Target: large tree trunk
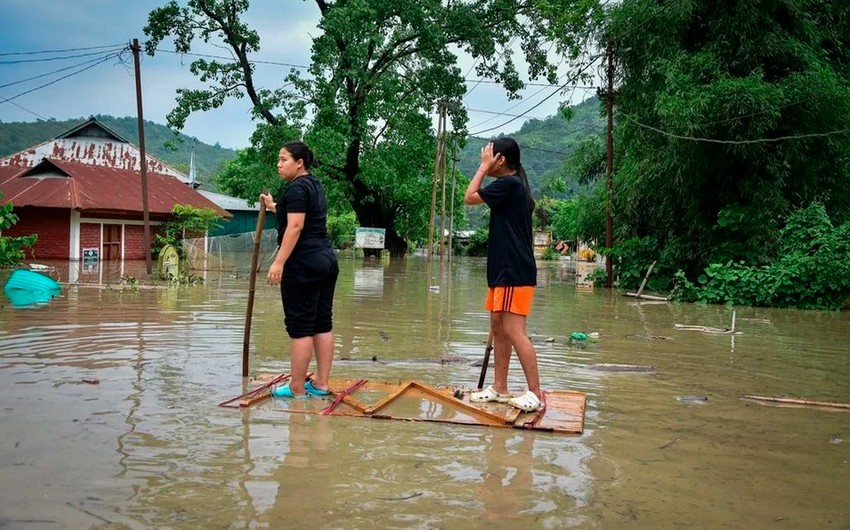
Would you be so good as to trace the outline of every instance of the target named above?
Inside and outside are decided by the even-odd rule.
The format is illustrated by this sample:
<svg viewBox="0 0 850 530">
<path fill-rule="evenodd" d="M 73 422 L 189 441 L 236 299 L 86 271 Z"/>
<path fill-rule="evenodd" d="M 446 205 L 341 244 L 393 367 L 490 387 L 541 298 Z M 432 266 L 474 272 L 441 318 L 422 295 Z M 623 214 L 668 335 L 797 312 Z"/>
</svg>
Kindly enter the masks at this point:
<svg viewBox="0 0 850 530">
<path fill-rule="evenodd" d="M 363 227 L 383 228 L 386 230 L 385 247 L 393 258 L 405 257 L 408 246 L 406 240 L 397 233 L 394 228 L 394 218 L 391 213 L 384 211 L 381 204 L 374 198 L 380 194 L 379 190 L 370 190 L 359 178 L 359 165 L 360 141 L 356 139 L 350 143 L 346 154 L 345 177 L 352 185 L 354 189 L 354 195 L 351 200 L 352 207 L 357 217 L 358 223 Z M 364 255 L 380 255 L 380 249 L 364 249 Z"/>
<path fill-rule="evenodd" d="M 408 248 L 407 241 L 394 230 L 393 224 L 393 219 L 388 218 L 378 205 L 371 200 L 365 200 L 357 194 L 356 194 L 352 201 L 352 205 L 358 220 L 360 226 L 367 227 L 384 228 L 386 231 L 385 244 L 385 248 L 390 251 L 390 256 L 394 258 L 405 257 Z M 368 256 L 380 254 L 380 250 L 376 249 L 372 251 L 369 249 L 364 249 L 364 254 Z"/>
</svg>

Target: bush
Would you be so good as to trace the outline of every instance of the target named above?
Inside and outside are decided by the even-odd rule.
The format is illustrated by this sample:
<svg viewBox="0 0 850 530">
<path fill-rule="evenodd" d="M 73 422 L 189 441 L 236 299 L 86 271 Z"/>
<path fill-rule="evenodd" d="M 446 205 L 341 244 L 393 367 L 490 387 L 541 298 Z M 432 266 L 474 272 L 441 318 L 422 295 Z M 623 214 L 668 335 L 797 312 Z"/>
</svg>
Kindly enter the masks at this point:
<svg viewBox="0 0 850 530">
<path fill-rule="evenodd" d="M 345 243 L 353 242 L 355 238 L 355 231 L 358 226 L 356 216 L 354 212 L 344 213 L 345 214 L 327 216 L 327 224 L 328 238 L 332 246 L 338 249 L 343 247 Z"/>
<path fill-rule="evenodd" d="M 172 209 L 173 218 L 163 223 L 160 227 L 161 233 L 156 233 L 153 248 L 153 254 L 157 256 L 166 245 L 171 245 L 175 247 L 182 258 L 185 257 L 182 242 L 185 237 L 192 237 L 201 235 L 219 223 L 220 219 L 211 208 L 197 208 L 187 205 L 176 204 Z"/>
<path fill-rule="evenodd" d="M 455 253 L 459 255 L 482 257 L 487 255 L 489 240 L 488 228 L 482 226 L 473 233 L 468 242 L 461 243 L 459 239 L 455 239 L 453 244 Z"/>
<path fill-rule="evenodd" d="M 681 271 L 676 274 L 673 298 L 679 300 L 742 305 L 778 307 L 795 307 L 803 309 L 839 309 L 850 297 L 850 221 L 837 228 L 833 226 L 822 204 L 816 203 L 791 215 L 781 233 L 781 257 L 769 265 L 751 266 L 742 261 L 729 261 L 724 264 L 715 263 L 708 266 L 694 285 Z"/>
<path fill-rule="evenodd" d="M 37 235 L 34 234 L 29 236 L 15 237 L 0 236 L 0 267 L 9 267 L 17 264 L 26 257 L 23 249 L 33 246 L 37 240 Z M 19 218 L 12 211 L 13 205 L 8 203 L 0 207 L 0 233 L 5 230 L 16 224 Z"/>
</svg>

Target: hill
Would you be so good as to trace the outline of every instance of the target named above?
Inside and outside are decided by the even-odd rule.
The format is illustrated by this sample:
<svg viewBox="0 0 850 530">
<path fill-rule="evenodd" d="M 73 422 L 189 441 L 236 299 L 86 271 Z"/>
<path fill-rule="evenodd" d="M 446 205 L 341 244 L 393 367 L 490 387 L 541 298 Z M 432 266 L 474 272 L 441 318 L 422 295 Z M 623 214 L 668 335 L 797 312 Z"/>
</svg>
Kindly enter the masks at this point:
<svg viewBox="0 0 850 530">
<path fill-rule="evenodd" d="M 561 115 L 552 116 L 544 120 L 534 119 L 527 121 L 517 132 L 504 135 L 514 138 L 522 148 L 522 160 L 532 188 L 535 194 L 559 197 L 571 195 L 578 185 L 567 178 L 567 192 L 554 190 L 551 183 L 559 175 L 564 163 L 580 141 L 588 135 L 601 133 L 605 128 L 605 120 L 600 114 L 599 100 L 594 96 L 575 106 L 571 107 L 572 117 L 569 121 Z M 460 154 L 459 171 L 468 177 L 472 177 L 478 166 L 481 149 L 491 138 L 469 137 L 466 145 Z"/>
<path fill-rule="evenodd" d="M 224 148 L 217 144 L 210 145 L 183 134 L 175 135 L 168 127 L 145 120 L 146 148 L 150 154 L 175 168 L 188 174 L 192 148 L 194 143 L 195 153 L 196 177 L 202 184 L 202 189 L 217 191 L 213 179 L 223 163 L 234 158 L 236 154 L 235 150 Z M 0 122 L 0 157 L 4 157 L 36 144 L 46 141 L 76 126 L 88 118 L 80 118 L 60 121 L 52 119 L 33 122 Z M 96 115 L 97 120 L 134 144 L 138 145 L 138 127 L 136 118 L 132 117 L 119 118 L 103 115 Z"/>
</svg>

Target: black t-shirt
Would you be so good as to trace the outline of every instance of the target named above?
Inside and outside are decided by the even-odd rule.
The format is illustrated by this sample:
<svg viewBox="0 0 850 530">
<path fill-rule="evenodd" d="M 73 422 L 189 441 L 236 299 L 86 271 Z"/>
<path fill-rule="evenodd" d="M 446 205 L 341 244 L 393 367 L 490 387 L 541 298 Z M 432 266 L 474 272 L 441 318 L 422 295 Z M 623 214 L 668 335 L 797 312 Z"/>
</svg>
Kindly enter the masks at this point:
<svg viewBox="0 0 850 530">
<path fill-rule="evenodd" d="M 499 178 L 486 187 L 479 190 L 479 195 L 490 209 L 489 234 L 487 269 L 488 287 L 507 286 L 536 286 L 537 272 L 533 251 L 533 241 L 531 215 L 524 186 L 520 176 L 513 175 Z"/>
<path fill-rule="evenodd" d="M 277 202 L 276 213 L 278 234 L 277 243 L 281 244 L 287 224 L 287 213 L 305 213 L 304 225 L 293 252 L 308 244 L 326 241 L 327 237 L 327 202 L 324 190 L 320 183 L 314 176 L 308 174 L 299 177 L 289 183 L 285 190 L 281 199 Z"/>
</svg>

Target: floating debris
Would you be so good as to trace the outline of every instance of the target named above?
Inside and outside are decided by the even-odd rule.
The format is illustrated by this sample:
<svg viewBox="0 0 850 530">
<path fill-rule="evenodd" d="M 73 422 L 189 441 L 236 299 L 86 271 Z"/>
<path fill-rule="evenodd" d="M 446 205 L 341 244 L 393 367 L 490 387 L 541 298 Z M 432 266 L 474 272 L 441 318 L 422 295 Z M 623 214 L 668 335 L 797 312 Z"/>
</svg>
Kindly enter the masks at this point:
<svg viewBox="0 0 850 530">
<path fill-rule="evenodd" d="M 697 395 L 685 395 L 681 396 L 677 396 L 676 399 L 681 402 L 685 403 L 694 404 L 707 404 L 708 400 L 707 396 Z"/>
<path fill-rule="evenodd" d="M 596 364 L 588 367 L 589 369 L 597 371 L 612 373 L 643 373 L 656 374 L 656 369 L 652 366 L 635 365 L 625 364 Z"/>
</svg>

